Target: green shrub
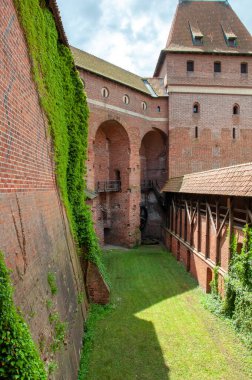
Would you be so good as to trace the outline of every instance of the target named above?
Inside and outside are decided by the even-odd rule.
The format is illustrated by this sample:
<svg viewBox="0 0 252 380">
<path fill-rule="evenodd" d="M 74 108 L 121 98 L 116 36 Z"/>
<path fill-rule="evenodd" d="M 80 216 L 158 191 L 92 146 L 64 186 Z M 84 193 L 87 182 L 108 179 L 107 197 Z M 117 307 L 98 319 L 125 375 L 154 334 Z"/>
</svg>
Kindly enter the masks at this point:
<svg viewBox="0 0 252 380">
<path fill-rule="evenodd" d="M 54 330 L 54 332 L 53 341 L 51 345 L 51 351 L 54 353 L 60 350 L 62 347 L 65 340 L 67 329 L 67 323 L 61 321 L 58 312 L 54 312 L 49 315 L 49 321 L 52 326 L 53 326 Z"/>
<path fill-rule="evenodd" d="M 13 289 L 10 281 L 9 272 L 5 265 L 2 253 L 0 253 L 0 378 L 2 379 L 43 380 L 47 378 L 43 363 L 39 356 L 38 351 L 32 339 L 27 325 L 16 309 L 13 300 Z"/>
<path fill-rule="evenodd" d="M 54 273 L 49 272 L 47 278 L 48 283 L 51 291 L 51 294 L 54 295 L 56 294 L 58 290 L 56 281 L 56 277 Z"/>
<path fill-rule="evenodd" d="M 243 243 L 241 252 L 239 253 L 237 249 L 237 236 L 232 237 L 231 247 L 232 255 L 229 265 L 229 269 L 228 274 L 225 280 L 225 296 L 223 300 L 220 299 L 215 302 L 208 302 L 211 306 L 212 311 L 217 314 L 221 314 L 231 319 L 236 330 L 241 334 L 244 341 L 252 348 L 252 229 L 247 226 L 243 229 L 244 235 Z M 215 281 L 213 281 L 213 294 L 216 299 L 216 288 Z"/>
</svg>

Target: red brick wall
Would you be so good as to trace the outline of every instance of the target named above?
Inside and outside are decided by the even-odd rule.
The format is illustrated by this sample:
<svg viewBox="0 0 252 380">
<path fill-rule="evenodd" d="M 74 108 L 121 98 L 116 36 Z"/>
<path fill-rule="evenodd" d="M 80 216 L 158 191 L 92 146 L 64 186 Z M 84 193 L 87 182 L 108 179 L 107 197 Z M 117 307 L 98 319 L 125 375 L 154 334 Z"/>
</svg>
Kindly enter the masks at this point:
<svg viewBox="0 0 252 380">
<path fill-rule="evenodd" d="M 193 276 L 198 282 L 201 287 L 206 291 L 210 291 L 210 282 L 212 278 L 213 274 L 213 270 L 214 264 L 208 260 L 201 254 L 197 254 L 190 249 L 185 243 L 181 241 L 173 235 L 167 230 L 163 230 L 163 240 L 167 249 L 172 253 L 177 260 L 184 264 L 185 268 L 190 271 Z M 220 294 L 224 295 L 224 278 L 222 272 L 220 272 L 218 277 Z"/>
<path fill-rule="evenodd" d="M 169 95 L 169 155 L 168 159 L 169 177 L 175 177 L 188 173 L 207 170 L 219 167 L 234 165 L 251 161 L 252 157 L 249 141 L 252 137 L 251 119 L 252 115 L 252 105 L 251 96 L 241 95 L 231 95 L 237 91 L 251 87 L 252 81 L 251 67 L 252 63 L 251 57 L 220 56 L 188 54 L 167 54 L 160 76 L 167 75 Z M 214 61 L 221 61 L 222 67 L 222 73 L 213 73 Z M 240 74 L 240 65 L 243 61 L 248 63 L 248 74 Z M 194 60 L 194 72 L 187 72 L 186 60 Z M 240 115 L 233 116 L 233 107 L 236 103 L 240 106 Z M 197 102 L 200 106 L 198 114 L 193 114 L 193 105 Z M 229 87 L 230 94 L 220 94 L 223 87 Z M 199 93 L 190 93 L 189 86 L 193 86 Z M 198 138 L 195 138 L 195 127 L 198 127 Z M 214 85 L 216 94 L 207 93 L 212 90 Z M 233 128 L 235 128 L 236 139 L 233 139 Z M 179 86 L 175 91 L 171 88 L 175 85 Z"/>
<path fill-rule="evenodd" d="M 169 173 L 170 177 L 174 177 L 193 172 L 201 171 L 248 162 L 252 160 L 252 155 L 250 147 L 250 142 L 252 138 L 252 130 L 250 121 L 252 117 L 252 101 L 250 96 L 201 94 L 186 94 L 172 93 L 169 98 L 170 105 L 169 145 Z M 235 117 L 232 113 L 234 103 L 240 104 L 240 115 Z M 193 105 L 196 101 L 200 104 L 200 110 L 199 114 L 193 114 Z M 198 127 L 198 138 L 195 138 L 195 127 Z M 236 128 L 236 138 L 233 140 L 233 128 Z"/>
<path fill-rule="evenodd" d="M 154 98 L 135 90 L 80 69 L 80 75 L 84 80 L 90 109 L 89 132 L 89 147 L 87 169 L 87 187 L 95 190 L 97 180 L 108 175 L 109 170 L 112 177 L 114 170 L 120 168 L 123 188 L 122 192 L 107 195 L 106 201 L 110 208 L 111 222 L 111 227 L 106 230 L 106 242 L 131 246 L 138 243 L 140 238 L 139 231 L 140 218 L 139 220 L 141 196 L 140 188 L 141 174 L 140 151 L 142 140 L 148 132 L 153 132 L 157 129 L 167 135 L 168 129 L 168 113 L 167 98 Z M 104 243 L 104 225 L 102 219 L 101 206 L 105 199 L 99 196 L 92 203 L 92 207 L 96 229 L 100 242 Z M 101 149 L 106 147 L 105 136 L 114 141 L 114 152 L 111 151 L 110 170 L 105 168 L 109 161 L 104 151 L 100 156 Z M 109 98 L 103 98 L 100 91 L 105 86 L 109 91 Z M 130 99 L 128 106 L 123 103 L 123 97 L 126 93 Z M 142 110 L 141 101 L 147 102 L 147 110 Z M 100 140 L 99 151 L 95 148 Z M 100 133 L 101 129 L 105 134 L 102 138 Z M 158 105 L 161 110 L 157 112 Z M 160 222 L 158 228 L 160 235 Z"/>
<path fill-rule="evenodd" d="M 167 72 L 169 86 L 170 84 L 187 84 L 213 86 L 247 87 L 252 85 L 252 74 L 251 70 L 252 64 L 252 58 L 250 57 L 228 56 L 200 54 L 181 54 L 183 53 L 175 54 L 169 53 L 166 57 L 160 77 L 164 77 Z M 240 69 L 240 65 L 243 61 L 248 63 L 248 74 L 241 74 Z M 221 61 L 221 73 L 214 73 L 214 61 Z M 194 61 L 194 72 L 187 72 L 187 63 L 188 59 Z"/>
<path fill-rule="evenodd" d="M 45 117 L 40 107 L 38 96 L 31 74 L 32 70 L 23 33 L 19 25 L 12 1 L 0 1 L 0 161 L 0 250 L 5 254 L 7 265 L 13 270 L 12 276 L 15 287 L 15 302 L 22 310 L 36 342 L 43 338 L 48 346 L 52 341 L 53 331 L 48 319 L 49 313 L 46 306 L 46 301 L 51 298 L 47 277 L 49 272 L 55 273 L 57 282 L 58 292 L 54 299 L 54 306 L 63 320 L 69 322 L 68 335 L 65 348 L 58 356 L 59 368 L 56 375 L 57 379 L 76 378 L 83 330 L 82 326 L 86 313 L 85 305 L 79 307 L 77 301 L 78 293 L 85 292 L 81 270 L 64 211 L 55 184 L 55 176 L 51 141 L 47 131 L 48 127 Z M 49 358 L 45 351 L 41 356 Z"/>
</svg>

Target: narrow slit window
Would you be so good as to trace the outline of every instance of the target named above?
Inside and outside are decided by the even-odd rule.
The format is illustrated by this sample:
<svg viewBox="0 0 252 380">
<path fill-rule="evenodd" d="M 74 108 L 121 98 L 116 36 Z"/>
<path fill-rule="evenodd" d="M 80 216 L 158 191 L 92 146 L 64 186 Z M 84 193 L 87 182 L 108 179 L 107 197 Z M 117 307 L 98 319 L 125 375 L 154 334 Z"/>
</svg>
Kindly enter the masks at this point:
<svg viewBox="0 0 252 380">
<path fill-rule="evenodd" d="M 187 61 L 187 72 L 194 72 L 194 61 Z"/>
<path fill-rule="evenodd" d="M 248 72 L 248 64 L 246 63 L 241 63 L 241 74 L 247 74 Z"/>
<path fill-rule="evenodd" d="M 195 130 L 195 137 L 197 140 L 198 136 L 198 127 L 196 125 Z"/>
<path fill-rule="evenodd" d="M 157 106 L 157 112 L 160 113 L 161 111 L 161 107 L 159 106 Z"/>
<path fill-rule="evenodd" d="M 236 128 L 233 128 L 232 132 L 232 136 L 233 140 L 236 139 Z"/>
<path fill-rule="evenodd" d="M 221 62 L 214 62 L 214 72 L 216 73 L 220 73 L 221 71 Z"/>
</svg>

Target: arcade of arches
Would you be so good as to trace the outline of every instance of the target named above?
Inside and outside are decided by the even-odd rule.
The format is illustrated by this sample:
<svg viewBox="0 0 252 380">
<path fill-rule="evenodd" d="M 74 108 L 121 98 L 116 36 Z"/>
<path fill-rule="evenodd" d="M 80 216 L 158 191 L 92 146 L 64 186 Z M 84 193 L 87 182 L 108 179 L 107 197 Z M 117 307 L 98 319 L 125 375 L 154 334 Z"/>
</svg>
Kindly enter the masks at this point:
<svg viewBox="0 0 252 380">
<path fill-rule="evenodd" d="M 158 196 L 155 191 L 159 192 L 166 179 L 167 174 L 166 151 L 166 134 L 156 129 L 151 130 L 132 144 L 125 128 L 117 120 L 108 120 L 100 125 L 95 134 L 93 142 L 93 159 L 94 187 L 96 195 L 92 202 L 92 208 L 96 230 L 102 244 L 113 244 L 131 246 L 140 243 L 140 206 L 145 209 L 146 220 L 142 229 L 142 237 L 160 238 L 160 227 L 163 216 L 163 211 L 158 201 Z M 132 145 L 135 151 L 132 153 Z"/>
</svg>

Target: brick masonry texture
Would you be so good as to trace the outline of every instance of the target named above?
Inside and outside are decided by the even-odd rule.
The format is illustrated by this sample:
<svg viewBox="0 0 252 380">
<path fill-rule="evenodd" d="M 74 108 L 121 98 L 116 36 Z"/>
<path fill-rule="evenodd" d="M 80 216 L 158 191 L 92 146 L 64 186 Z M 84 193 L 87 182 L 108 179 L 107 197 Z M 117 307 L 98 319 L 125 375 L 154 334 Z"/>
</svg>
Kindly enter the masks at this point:
<svg viewBox="0 0 252 380">
<path fill-rule="evenodd" d="M 77 377 L 80 347 L 82 343 L 83 323 L 86 316 L 87 300 L 80 306 L 77 302 L 78 294 L 82 292 L 85 296 L 85 289 L 82 277 L 82 273 L 64 210 L 56 187 L 52 145 L 45 116 L 40 108 L 38 96 L 31 74 L 32 70 L 24 36 L 19 24 L 12 1 L 0 1 L 0 249 L 4 253 L 8 267 L 12 269 L 12 277 L 15 287 L 15 301 L 22 311 L 31 329 L 32 335 L 37 343 L 42 339 L 49 345 L 52 341 L 52 327 L 49 322 L 49 312 L 46 306 L 46 301 L 52 298 L 46 277 L 50 271 L 56 274 L 58 291 L 53 301 L 62 321 L 66 321 L 68 325 L 66 344 L 58 356 L 59 367 L 55 379 L 72 379 Z"/>
<path fill-rule="evenodd" d="M 128 246 L 134 246 L 140 242 L 139 227 L 140 222 L 139 215 L 139 208 L 141 200 L 140 184 L 144 177 L 141 167 L 141 158 L 140 151 L 144 137 L 151 133 L 160 141 L 166 140 L 168 131 L 168 97 L 155 98 L 110 80 L 80 69 L 80 77 L 84 80 L 90 109 L 89 132 L 89 146 L 87 166 L 87 187 L 95 191 L 98 181 L 115 180 L 115 170 L 119 170 L 122 184 L 121 192 L 103 194 L 98 196 L 92 203 L 92 207 L 96 229 L 101 243 L 118 244 Z M 101 91 L 105 87 L 109 90 L 109 96 L 104 98 Z M 127 105 L 122 101 L 125 94 L 129 96 L 129 104 Z M 142 102 L 146 102 L 147 110 L 142 110 Z M 162 141 L 161 154 L 165 149 L 165 143 Z M 151 223 L 150 228 L 157 224 L 156 219 Z M 163 156 L 161 165 L 167 166 Z M 160 222 L 157 229 L 160 236 Z M 155 178 L 160 176 L 153 172 Z M 106 218 L 103 217 L 105 209 Z M 158 216 L 159 223 L 161 220 Z"/>
<path fill-rule="evenodd" d="M 167 86 L 167 95 L 155 98 L 131 88 L 116 81 L 80 68 L 80 76 L 84 80 L 90 108 L 89 139 L 89 149 L 87 179 L 88 188 L 95 190 L 98 181 L 115 178 L 113 174 L 117 168 L 121 172 L 122 188 L 121 193 L 100 195 L 91 202 L 97 233 L 102 243 L 115 243 L 132 246 L 138 242 L 139 236 L 136 232 L 139 226 L 139 203 L 146 204 L 150 218 L 142 235 L 160 237 L 160 225 L 164 223 L 165 215 L 158 203 L 154 193 L 150 190 L 141 194 L 141 182 L 151 180 L 157 181 L 162 185 L 167 179 L 208 170 L 238 165 L 252 161 L 251 143 L 252 139 L 252 104 L 250 90 L 252 84 L 251 55 L 198 54 L 194 51 L 175 53 L 168 49 L 165 53 L 163 61 L 159 60 L 156 72 L 158 76 L 153 79 Z M 184 251 L 174 243 L 171 247 L 174 253 L 181 250 L 180 259 L 185 263 L 205 289 L 208 290 L 211 272 L 207 271 L 200 257 L 191 252 Z M 228 267 L 228 244 L 225 228 L 221 240 L 221 266 L 225 272 Z M 210 228 L 209 259 L 214 263 L 216 238 Z M 221 73 L 214 73 L 214 64 L 217 61 L 221 62 Z M 194 60 L 194 72 L 187 72 L 187 63 Z M 241 73 L 241 63 L 247 63 L 248 70 L 246 74 Z M 103 86 L 107 88 L 109 96 L 105 98 L 101 95 Z M 198 231 L 196 227 L 192 234 L 193 242 L 197 240 Z M 129 104 L 123 104 L 123 95 L 129 95 Z M 206 223 L 202 222 L 202 238 L 206 232 Z M 225 195 L 239 195 L 237 191 L 231 193 L 228 187 Z M 193 112 L 194 103 L 198 104 L 198 113 Z M 233 114 L 234 105 L 238 105 L 238 114 Z M 142 110 L 142 102 L 146 102 L 148 109 Z M 218 32 L 218 44 L 224 36 Z M 203 237 L 201 250 L 206 249 Z M 233 177 L 232 190 L 237 184 Z M 173 28 L 168 41 L 172 41 Z M 185 230 L 184 221 L 181 228 Z M 116 143 L 116 149 L 111 147 Z M 106 148 L 110 143 L 111 149 Z"/>
</svg>

